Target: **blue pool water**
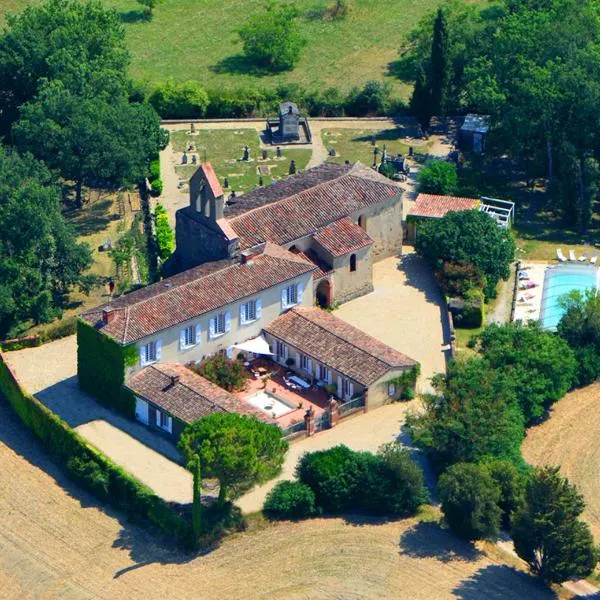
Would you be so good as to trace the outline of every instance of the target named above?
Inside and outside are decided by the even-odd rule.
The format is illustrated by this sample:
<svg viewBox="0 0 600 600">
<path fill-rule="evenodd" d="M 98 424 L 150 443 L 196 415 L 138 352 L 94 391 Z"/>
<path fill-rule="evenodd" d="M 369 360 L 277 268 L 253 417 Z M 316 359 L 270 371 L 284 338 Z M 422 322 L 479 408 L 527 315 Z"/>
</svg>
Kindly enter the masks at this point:
<svg viewBox="0 0 600 600">
<path fill-rule="evenodd" d="M 578 290 L 582 293 L 591 288 L 595 290 L 599 289 L 599 269 L 590 265 L 561 265 L 546 269 L 540 315 L 541 328 L 555 330 L 563 312 L 559 305 L 559 299 L 566 294 L 573 290 Z"/>
</svg>

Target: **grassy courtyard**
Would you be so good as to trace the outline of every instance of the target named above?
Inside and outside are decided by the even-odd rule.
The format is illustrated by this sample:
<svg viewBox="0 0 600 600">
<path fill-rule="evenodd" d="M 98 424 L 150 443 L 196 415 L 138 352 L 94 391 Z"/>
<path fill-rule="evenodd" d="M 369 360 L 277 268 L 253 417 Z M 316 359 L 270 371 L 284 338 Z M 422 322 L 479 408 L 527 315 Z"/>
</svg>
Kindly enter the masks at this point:
<svg viewBox="0 0 600 600">
<path fill-rule="evenodd" d="M 273 87 L 281 83 L 295 83 L 313 89 L 333 86 L 345 91 L 370 79 L 387 79 L 400 92 L 407 97 L 410 88 L 391 74 L 405 36 L 423 16 L 440 4 L 441 0 L 389 0 L 383 4 L 374 5 L 371 0 L 349 0 L 349 15 L 344 20 L 329 20 L 322 17 L 323 12 L 332 4 L 332 0 L 297 0 L 294 4 L 300 12 L 299 24 L 307 42 L 297 66 L 293 71 L 270 75 L 251 74 L 251 66 L 245 61 L 236 31 L 249 16 L 264 10 L 264 2 L 235 0 L 220 2 L 213 0 L 166 0 L 156 8 L 154 16 L 149 20 L 136 0 L 104 0 L 104 4 L 117 9 L 126 28 L 126 41 L 132 53 L 131 74 L 134 78 L 151 82 L 160 82 L 170 77 L 179 80 L 191 79 L 201 81 L 208 87 L 234 88 L 242 86 Z M 0 24 L 5 13 L 18 11 L 40 0 L 0 0 Z M 465 0 L 472 3 L 482 3 L 482 0 Z"/>
<path fill-rule="evenodd" d="M 274 180 L 288 175 L 291 160 L 295 160 L 297 169 L 304 169 L 311 156 L 311 150 L 282 146 L 282 157 L 277 159 L 275 148 L 268 148 L 268 159 L 263 161 L 259 137 L 255 129 L 223 130 L 202 130 L 192 135 L 189 130 L 171 132 L 171 142 L 173 150 L 176 154 L 189 150 L 191 144 L 193 149 L 189 151 L 190 159 L 187 165 L 178 164 L 175 168 L 178 178 L 189 179 L 198 166 L 191 164 L 191 154 L 197 154 L 199 162 L 210 161 L 213 166 L 222 185 L 228 179 L 228 189 L 238 192 L 248 192 L 258 186 L 261 177 L 265 186 Z M 249 161 L 242 160 L 246 144 L 249 149 Z"/>
</svg>

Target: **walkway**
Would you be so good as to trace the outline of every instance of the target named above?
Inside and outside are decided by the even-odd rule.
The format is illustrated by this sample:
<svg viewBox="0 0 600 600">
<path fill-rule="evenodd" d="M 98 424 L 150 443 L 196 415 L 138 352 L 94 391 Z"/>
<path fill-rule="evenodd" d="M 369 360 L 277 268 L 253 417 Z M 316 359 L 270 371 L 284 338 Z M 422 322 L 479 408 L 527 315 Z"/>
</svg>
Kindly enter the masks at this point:
<svg viewBox="0 0 600 600">
<path fill-rule="evenodd" d="M 182 503 L 190 503 L 192 498 L 192 475 L 176 462 L 179 458 L 179 453 L 173 444 L 139 423 L 129 420 L 102 406 L 78 388 L 76 374 L 76 336 L 69 337 L 38 347 L 7 353 L 6 357 L 22 386 L 33 394 L 54 412 L 59 415 L 82 436 L 166 500 Z"/>
</svg>

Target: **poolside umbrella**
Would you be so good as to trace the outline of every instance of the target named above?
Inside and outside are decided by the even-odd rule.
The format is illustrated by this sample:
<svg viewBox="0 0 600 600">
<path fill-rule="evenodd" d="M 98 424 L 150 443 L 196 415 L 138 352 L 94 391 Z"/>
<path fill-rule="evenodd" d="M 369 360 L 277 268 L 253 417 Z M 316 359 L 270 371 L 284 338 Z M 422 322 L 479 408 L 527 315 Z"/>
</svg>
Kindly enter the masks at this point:
<svg viewBox="0 0 600 600">
<path fill-rule="evenodd" d="M 256 337 L 239 344 L 234 344 L 234 347 L 247 352 L 251 352 L 255 354 L 266 355 L 274 355 L 270 350 L 268 343 L 262 335 Z"/>
</svg>

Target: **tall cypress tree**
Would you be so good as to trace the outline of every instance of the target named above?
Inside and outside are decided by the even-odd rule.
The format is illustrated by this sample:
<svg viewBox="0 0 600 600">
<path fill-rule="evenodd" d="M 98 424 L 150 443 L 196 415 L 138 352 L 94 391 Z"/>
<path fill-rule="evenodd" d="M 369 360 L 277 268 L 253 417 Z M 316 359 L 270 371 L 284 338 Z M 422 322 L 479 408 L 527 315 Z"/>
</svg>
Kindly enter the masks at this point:
<svg viewBox="0 0 600 600">
<path fill-rule="evenodd" d="M 423 66 L 420 66 L 417 75 L 413 92 L 410 103 L 410 107 L 411 111 L 423 129 L 428 130 L 432 114 L 431 109 L 431 91 L 429 85 L 428 79 Z"/>
<path fill-rule="evenodd" d="M 198 456 L 195 456 L 192 461 L 193 477 L 193 495 L 192 518 L 192 522 L 193 530 L 196 543 L 202 532 L 201 510 L 202 512 L 201 497 L 201 485 L 202 487 L 201 473 L 200 460 Z"/>
<path fill-rule="evenodd" d="M 431 56 L 430 83 L 431 95 L 431 110 L 434 115 L 444 115 L 446 111 L 447 97 L 450 78 L 449 73 L 450 66 L 448 44 L 448 30 L 445 12 L 440 8 L 438 12 L 434 23 Z"/>
</svg>

